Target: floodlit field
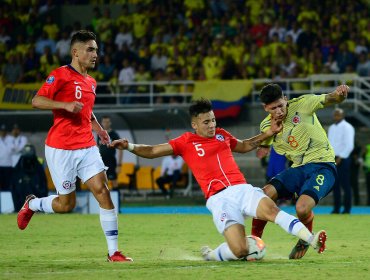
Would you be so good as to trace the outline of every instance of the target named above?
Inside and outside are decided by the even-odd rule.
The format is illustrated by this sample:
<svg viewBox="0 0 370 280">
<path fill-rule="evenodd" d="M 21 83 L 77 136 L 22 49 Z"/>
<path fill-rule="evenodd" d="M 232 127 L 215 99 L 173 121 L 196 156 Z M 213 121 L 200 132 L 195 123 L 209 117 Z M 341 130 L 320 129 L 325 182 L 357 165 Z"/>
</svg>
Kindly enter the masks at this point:
<svg viewBox="0 0 370 280">
<path fill-rule="evenodd" d="M 302 260 L 288 260 L 287 256 L 297 239 L 288 235 L 276 225 L 269 224 L 263 238 L 267 245 L 267 254 L 264 260 L 259 262 L 205 262 L 200 258 L 199 249 L 202 245 L 218 246 L 223 240 L 214 227 L 210 215 L 119 215 L 120 247 L 123 252 L 134 259 L 134 263 L 109 263 L 105 262 L 106 246 L 98 215 L 52 215 L 36 214 L 25 232 L 17 229 L 15 215 L 0 215 L 0 279 L 162 279 L 317 279 L 370 279 L 370 216 L 328 215 L 316 216 L 315 229 L 325 228 L 328 234 L 327 251 L 320 256 L 311 249 Z M 247 220 L 247 229 L 249 233 L 250 220 Z"/>
</svg>

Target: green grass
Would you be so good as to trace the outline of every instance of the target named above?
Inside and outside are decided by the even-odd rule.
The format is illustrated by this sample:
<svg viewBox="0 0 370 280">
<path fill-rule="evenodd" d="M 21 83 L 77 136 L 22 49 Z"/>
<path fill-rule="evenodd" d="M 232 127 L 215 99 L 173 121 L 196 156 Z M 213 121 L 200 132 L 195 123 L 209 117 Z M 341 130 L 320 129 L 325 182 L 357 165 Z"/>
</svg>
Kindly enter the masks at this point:
<svg viewBox="0 0 370 280">
<path fill-rule="evenodd" d="M 173 279 L 335 279 L 370 279 L 370 216 L 328 215 L 315 216 L 315 229 L 325 228 L 328 234 L 327 249 L 321 256 L 310 249 L 302 260 L 288 260 L 287 256 L 296 241 L 295 237 L 288 235 L 276 225 L 271 224 L 267 227 L 263 238 L 267 246 L 267 254 L 264 260 L 259 262 L 205 262 L 200 258 L 199 249 L 203 244 L 214 247 L 223 242 L 223 237 L 216 231 L 210 215 L 119 215 L 119 238 L 120 248 L 126 254 L 134 258 L 134 263 L 109 263 L 105 261 L 106 248 L 105 239 L 101 229 L 98 215 L 52 215 L 36 214 L 27 229 L 23 231 L 18 230 L 15 215 L 0 215 L 0 279 Z M 250 219 L 246 221 L 248 232 L 250 227 Z"/>
</svg>

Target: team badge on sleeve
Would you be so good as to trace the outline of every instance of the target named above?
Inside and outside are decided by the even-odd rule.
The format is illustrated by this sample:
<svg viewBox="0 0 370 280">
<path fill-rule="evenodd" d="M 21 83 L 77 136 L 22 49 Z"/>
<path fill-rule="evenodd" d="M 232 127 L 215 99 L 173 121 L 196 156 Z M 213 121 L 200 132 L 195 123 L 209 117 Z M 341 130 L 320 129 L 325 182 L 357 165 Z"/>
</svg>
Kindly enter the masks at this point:
<svg viewBox="0 0 370 280">
<path fill-rule="evenodd" d="M 72 185 L 73 184 L 69 181 L 64 181 L 62 184 L 63 188 L 67 190 L 71 189 Z"/>
<path fill-rule="evenodd" d="M 216 138 L 217 140 L 222 142 L 225 141 L 224 136 L 220 134 L 216 134 Z"/>
<path fill-rule="evenodd" d="M 92 90 L 95 94 L 95 87 L 96 86 L 92 85 Z"/>
<path fill-rule="evenodd" d="M 50 76 L 46 79 L 46 83 L 51 84 L 54 82 L 55 78 L 54 76 Z"/>
</svg>

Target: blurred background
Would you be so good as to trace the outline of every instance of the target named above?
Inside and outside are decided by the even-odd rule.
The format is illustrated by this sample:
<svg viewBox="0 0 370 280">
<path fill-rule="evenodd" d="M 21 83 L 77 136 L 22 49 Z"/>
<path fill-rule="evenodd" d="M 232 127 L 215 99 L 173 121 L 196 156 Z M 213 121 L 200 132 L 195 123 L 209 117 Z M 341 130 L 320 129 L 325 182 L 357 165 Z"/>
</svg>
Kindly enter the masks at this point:
<svg viewBox="0 0 370 280">
<path fill-rule="evenodd" d="M 356 144 L 353 153 L 352 187 L 354 191 L 354 205 L 365 205 L 369 202 L 370 158 L 370 115 L 370 1 L 314 0 L 310 1 L 292 0 L 184 0 L 60 1 L 11 1 L 1 0 L 0 5 L 0 154 L 5 155 L 3 142 L 6 136 L 19 141 L 19 149 L 13 152 L 13 166 L 4 165 L 1 171 L 3 177 L 16 168 L 17 159 L 25 153 L 25 144 L 31 144 L 45 172 L 46 186 L 50 192 L 54 189 L 44 158 L 44 140 L 52 122 L 51 112 L 32 110 L 30 102 L 52 69 L 70 63 L 69 45 L 71 36 L 78 30 L 87 29 L 96 33 L 99 50 L 99 60 L 94 70 L 89 72 L 97 81 L 95 113 L 99 121 L 105 116 L 109 116 L 112 128 L 120 135 L 135 143 L 157 144 L 165 142 L 191 129 L 187 108 L 193 99 L 204 97 L 212 100 L 218 124 L 240 139 L 249 138 L 259 133 L 259 124 L 266 115 L 258 99 L 259 90 L 268 82 L 278 83 L 289 98 L 311 93 L 316 94 L 331 92 L 338 84 L 345 83 L 351 87 L 350 96 L 340 107 L 345 111 L 346 118 L 356 129 Z M 180 178 L 171 197 L 163 195 L 156 182 L 161 175 L 161 159 L 150 160 L 139 158 L 128 152 L 124 152 L 116 186 L 111 182 L 111 188 L 117 189 L 119 201 L 124 203 L 161 204 L 204 204 L 203 196 L 186 165 L 182 166 Z M 236 160 L 249 183 L 261 188 L 265 183 L 269 159 L 258 160 L 254 151 L 243 155 L 235 154 Z M 325 129 L 333 122 L 332 115 L 334 108 L 327 108 L 317 113 Z M 1 186 L 1 192 L 10 192 L 12 182 Z M 332 199 L 330 194 L 322 203 L 332 205 Z M 78 187 L 83 192 L 87 190 L 82 184 Z"/>
</svg>

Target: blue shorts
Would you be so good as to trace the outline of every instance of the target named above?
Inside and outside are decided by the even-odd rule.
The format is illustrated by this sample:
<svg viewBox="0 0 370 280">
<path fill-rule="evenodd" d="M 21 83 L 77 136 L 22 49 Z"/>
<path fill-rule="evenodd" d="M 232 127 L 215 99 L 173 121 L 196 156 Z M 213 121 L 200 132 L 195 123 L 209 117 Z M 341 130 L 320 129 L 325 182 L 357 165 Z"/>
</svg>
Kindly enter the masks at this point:
<svg viewBox="0 0 370 280">
<path fill-rule="evenodd" d="M 310 163 L 294 168 L 289 168 L 280 173 L 270 180 L 269 184 L 273 185 L 277 191 L 279 198 L 290 198 L 294 195 L 298 197 L 304 194 L 313 198 L 317 204 L 320 200 L 329 194 L 333 187 L 336 181 L 337 175 L 336 167 L 334 163 Z"/>
</svg>

